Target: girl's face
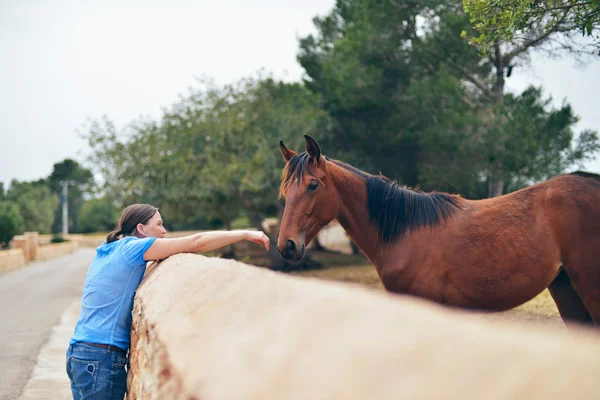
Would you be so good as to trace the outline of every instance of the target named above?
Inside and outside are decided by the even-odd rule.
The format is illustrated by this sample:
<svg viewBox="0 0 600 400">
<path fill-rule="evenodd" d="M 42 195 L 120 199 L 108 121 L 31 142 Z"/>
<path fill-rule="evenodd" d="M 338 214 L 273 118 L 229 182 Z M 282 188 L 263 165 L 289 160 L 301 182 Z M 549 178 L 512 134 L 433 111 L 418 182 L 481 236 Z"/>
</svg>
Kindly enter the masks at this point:
<svg viewBox="0 0 600 400">
<path fill-rule="evenodd" d="M 157 211 L 150 220 L 148 220 L 146 224 L 138 224 L 137 229 L 138 237 L 142 238 L 147 237 L 164 238 L 167 232 L 163 225 L 162 217 L 158 211 Z"/>
</svg>

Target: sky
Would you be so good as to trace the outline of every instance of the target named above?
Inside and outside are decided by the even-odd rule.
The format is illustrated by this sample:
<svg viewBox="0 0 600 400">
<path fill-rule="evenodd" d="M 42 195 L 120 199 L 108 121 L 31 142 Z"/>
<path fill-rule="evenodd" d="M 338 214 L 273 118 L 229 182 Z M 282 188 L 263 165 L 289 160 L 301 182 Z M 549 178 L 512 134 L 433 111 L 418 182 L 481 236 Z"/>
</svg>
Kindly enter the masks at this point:
<svg viewBox="0 0 600 400">
<path fill-rule="evenodd" d="M 195 84 L 196 78 L 209 77 L 219 84 L 230 83 L 264 70 L 277 78 L 292 82 L 301 79 L 303 71 L 297 62 L 298 38 L 314 32 L 313 17 L 326 14 L 334 6 L 334 0 L 238 0 L 206 1 L 112 0 L 77 2 L 72 1 L 0 0 L 0 182 L 8 183 L 13 179 L 27 181 L 46 177 L 52 172 L 53 164 L 71 157 L 83 163 L 89 148 L 78 132 L 89 118 L 96 119 L 106 115 L 120 127 L 141 116 L 160 117 L 162 109 L 177 101 L 179 95 Z M 576 129 L 600 129 L 600 114 L 596 97 L 600 90 L 600 59 L 580 69 L 572 59 L 550 60 L 534 57 L 531 68 L 516 67 L 507 83 L 507 89 L 519 93 L 530 84 L 542 85 L 558 107 L 565 98 L 581 118 Z M 600 172 L 600 159 L 585 165 L 586 170 Z"/>
</svg>

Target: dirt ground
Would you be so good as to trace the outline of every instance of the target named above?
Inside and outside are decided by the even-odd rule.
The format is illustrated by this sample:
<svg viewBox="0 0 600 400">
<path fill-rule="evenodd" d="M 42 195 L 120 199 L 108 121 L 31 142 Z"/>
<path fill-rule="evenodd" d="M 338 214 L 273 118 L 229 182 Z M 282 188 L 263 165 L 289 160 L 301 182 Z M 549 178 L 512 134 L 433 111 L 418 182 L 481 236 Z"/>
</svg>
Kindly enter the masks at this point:
<svg viewBox="0 0 600 400">
<path fill-rule="evenodd" d="M 348 262 L 352 256 L 315 254 L 314 257 L 323 263 L 328 265 L 320 269 L 304 271 L 294 271 L 289 273 L 298 276 L 353 283 L 377 290 L 384 290 L 374 267 L 365 260 L 358 265 L 342 265 L 346 257 Z M 534 299 L 514 309 L 500 313 L 480 314 L 481 318 L 488 319 L 500 323 L 508 320 L 524 324 L 533 324 L 546 327 L 550 329 L 565 330 L 566 328 L 559 315 L 556 307 L 548 291 L 546 290 Z"/>
</svg>

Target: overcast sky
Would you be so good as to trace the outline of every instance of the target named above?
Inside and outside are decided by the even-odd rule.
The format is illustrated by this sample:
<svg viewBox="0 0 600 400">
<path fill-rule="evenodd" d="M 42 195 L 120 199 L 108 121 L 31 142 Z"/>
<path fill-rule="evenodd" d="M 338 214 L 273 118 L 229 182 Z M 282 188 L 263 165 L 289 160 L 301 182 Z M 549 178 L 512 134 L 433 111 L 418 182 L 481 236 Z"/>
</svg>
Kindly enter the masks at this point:
<svg viewBox="0 0 600 400">
<path fill-rule="evenodd" d="M 168 106 L 200 76 L 212 77 L 217 83 L 228 83 L 253 74 L 262 68 L 276 77 L 291 81 L 300 79 L 302 71 L 296 60 L 298 37 L 313 32 L 312 17 L 326 13 L 334 6 L 334 0 L 293 0 L 152 1 L 34 1 L 0 0 L 0 182 L 8 182 L 12 179 L 31 180 L 49 176 L 55 163 L 69 157 L 82 161 L 88 145 L 76 133 L 88 117 L 98 118 L 105 114 L 120 127 L 141 115 L 160 116 L 162 107 Z M 530 83 L 542 84 L 558 105 L 566 98 L 581 118 L 578 129 L 589 128 L 600 131 L 600 114 L 596 98 L 600 92 L 600 59 L 581 70 L 571 60 L 551 61 L 533 59 L 534 70 L 515 69 L 507 83 L 509 90 L 520 92 Z M 586 165 L 588 170 L 600 172 L 600 159 Z"/>
</svg>

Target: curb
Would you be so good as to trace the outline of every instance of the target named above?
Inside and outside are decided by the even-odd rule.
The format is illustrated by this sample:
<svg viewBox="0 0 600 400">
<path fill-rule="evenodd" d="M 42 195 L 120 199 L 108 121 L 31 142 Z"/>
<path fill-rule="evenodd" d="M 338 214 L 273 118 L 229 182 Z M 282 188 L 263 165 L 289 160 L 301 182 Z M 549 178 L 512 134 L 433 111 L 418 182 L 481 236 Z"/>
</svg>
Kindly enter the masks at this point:
<svg viewBox="0 0 600 400">
<path fill-rule="evenodd" d="M 69 380 L 66 373 L 65 367 L 67 346 L 78 318 L 80 309 L 80 299 L 76 298 L 71 304 L 62 314 L 59 324 L 54 326 L 51 331 L 48 341 L 41 349 L 37 357 L 37 363 L 19 399 L 22 400 L 36 400 L 43 399 L 47 400 L 72 399 Z"/>
</svg>

